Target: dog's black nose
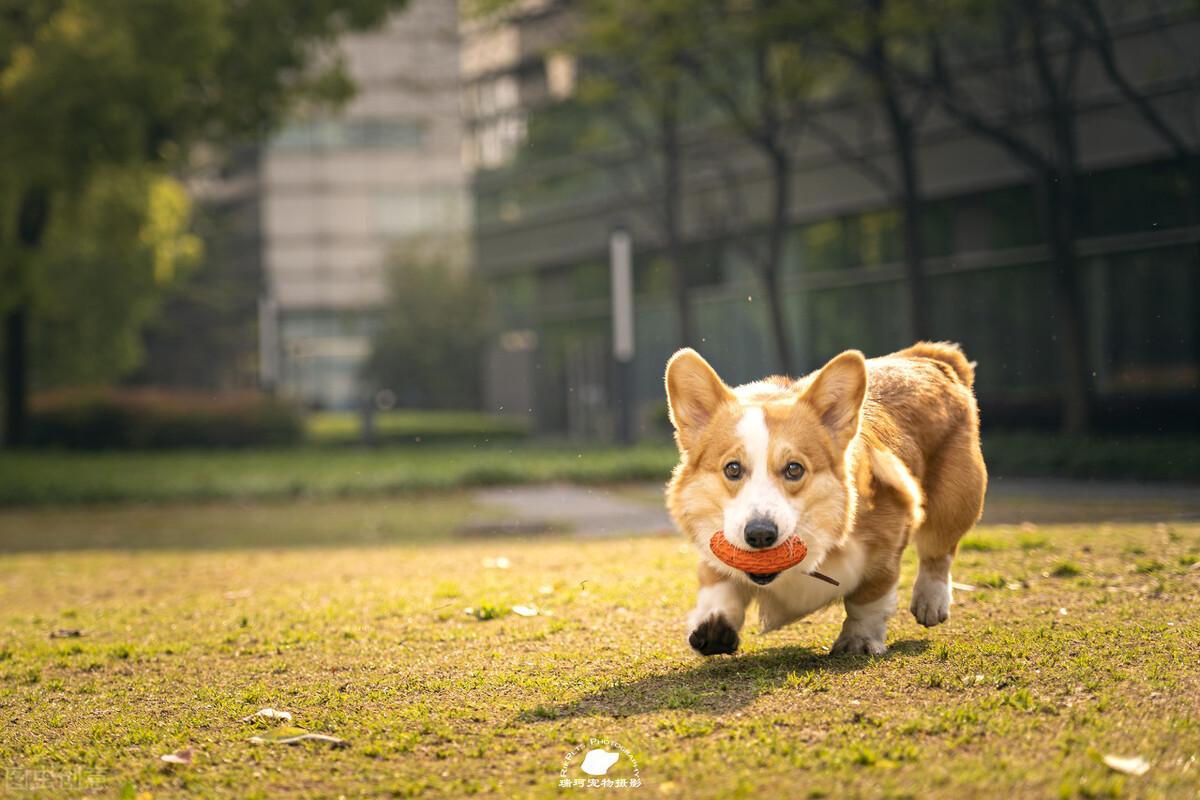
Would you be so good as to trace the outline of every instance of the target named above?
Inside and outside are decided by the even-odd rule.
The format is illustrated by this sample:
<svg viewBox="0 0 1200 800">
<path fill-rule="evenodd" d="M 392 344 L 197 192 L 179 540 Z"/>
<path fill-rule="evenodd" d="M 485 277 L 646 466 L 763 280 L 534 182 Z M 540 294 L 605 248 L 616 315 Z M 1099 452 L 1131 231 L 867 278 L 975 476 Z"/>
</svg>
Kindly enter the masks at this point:
<svg viewBox="0 0 1200 800">
<path fill-rule="evenodd" d="M 764 517 L 760 517 L 749 520 L 744 529 L 744 536 L 747 544 L 751 547 L 760 549 L 770 547 L 775 544 L 778 538 L 778 529 L 774 522 Z"/>
</svg>

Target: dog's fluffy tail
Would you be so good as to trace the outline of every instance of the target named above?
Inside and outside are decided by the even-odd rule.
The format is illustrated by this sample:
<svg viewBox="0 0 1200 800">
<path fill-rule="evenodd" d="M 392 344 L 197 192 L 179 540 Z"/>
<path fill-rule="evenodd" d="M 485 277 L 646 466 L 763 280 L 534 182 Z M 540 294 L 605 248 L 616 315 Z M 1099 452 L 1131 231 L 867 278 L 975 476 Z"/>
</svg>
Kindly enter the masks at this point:
<svg viewBox="0 0 1200 800">
<path fill-rule="evenodd" d="M 922 341 L 894 354 L 898 357 L 923 358 L 934 360 L 947 367 L 952 374 L 968 387 L 972 387 L 974 382 L 974 372 L 975 362 L 969 361 L 958 344 L 950 342 L 926 342 Z"/>
</svg>

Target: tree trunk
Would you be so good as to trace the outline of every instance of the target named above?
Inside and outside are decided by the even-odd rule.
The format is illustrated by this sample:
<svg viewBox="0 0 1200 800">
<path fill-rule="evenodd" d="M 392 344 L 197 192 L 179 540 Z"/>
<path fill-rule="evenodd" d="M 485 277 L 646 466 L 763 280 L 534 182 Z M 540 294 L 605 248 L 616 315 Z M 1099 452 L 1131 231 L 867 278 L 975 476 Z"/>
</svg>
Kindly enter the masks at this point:
<svg viewBox="0 0 1200 800">
<path fill-rule="evenodd" d="M 668 245 L 668 257 L 671 263 L 672 285 L 672 291 L 677 319 L 676 335 L 678 347 L 685 347 L 694 345 L 694 326 L 686 277 L 686 271 L 677 232 Z"/>
<path fill-rule="evenodd" d="M 18 210 L 17 229 L 19 249 L 15 259 L 15 285 L 17 296 L 12 307 L 6 312 L 4 321 L 5 339 L 4 357 L 5 411 L 4 444 L 12 448 L 26 443 L 28 436 L 28 422 L 29 366 L 27 357 L 29 316 L 28 309 L 28 288 L 20 274 L 32 252 L 41 244 L 49 212 L 49 195 L 43 188 L 35 186 L 25 191 Z"/>
<path fill-rule="evenodd" d="M 1047 235 L 1052 273 L 1056 332 L 1061 370 L 1061 425 L 1064 433 L 1079 434 L 1089 430 L 1091 422 L 1092 384 L 1087 351 L 1086 318 L 1081 294 L 1075 243 L 1074 217 L 1075 201 L 1074 176 L 1045 172 L 1039 178 L 1040 210 Z"/>
<path fill-rule="evenodd" d="M 928 316 L 929 309 L 927 285 L 924 267 L 924 248 L 922 226 L 923 205 L 912 126 L 897 106 L 895 97 L 890 97 L 886 103 L 901 181 L 899 203 L 901 208 L 903 240 L 903 259 L 906 282 L 910 340 L 925 340 L 931 337 Z"/>
<path fill-rule="evenodd" d="M 5 360 L 4 364 L 5 382 L 5 410 L 4 443 L 11 448 L 24 444 L 27 438 L 27 399 L 28 395 L 26 354 L 28 321 L 26 308 L 23 302 L 19 302 L 6 312 L 4 322 Z"/>
<path fill-rule="evenodd" d="M 663 109 L 661 120 L 663 170 L 662 183 L 665 244 L 670 265 L 673 297 L 677 319 L 677 347 L 685 347 L 693 344 L 694 335 L 686 272 L 681 243 L 681 182 L 679 128 L 675 105 L 675 95 L 671 94 Z"/>
<path fill-rule="evenodd" d="M 890 132 L 900 180 L 897 200 L 901 211 L 903 253 L 910 340 L 930 339 L 929 308 L 924 267 L 924 251 L 921 221 L 923 206 L 915 140 L 914 120 L 903 108 L 900 97 L 901 93 L 890 60 L 886 41 L 881 30 L 886 10 L 884 0 L 870 0 L 867 19 L 871 33 L 867 56 L 870 74 L 880 98 Z"/>
<path fill-rule="evenodd" d="M 1035 172 L 1039 181 L 1043 221 L 1049 246 L 1053 279 L 1055 316 L 1062 374 L 1062 429 L 1065 434 L 1087 433 L 1091 424 L 1092 384 L 1087 338 L 1087 324 L 1075 245 L 1079 171 L 1076 109 L 1072 105 L 1074 78 L 1073 66 L 1078 64 L 1078 42 L 1074 42 L 1068 58 L 1067 77 L 1059 80 L 1046 47 L 1045 23 L 1049 12 L 1039 1 L 1027 0 L 1025 12 L 1030 22 L 1033 62 L 1046 103 L 1053 155 L 1050 165 Z"/>
<path fill-rule="evenodd" d="M 779 280 L 788 223 L 788 212 L 790 205 L 790 190 L 791 164 L 788 156 L 781 148 L 777 147 L 770 152 L 772 191 L 772 202 L 770 226 L 768 232 L 766 257 L 760 269 L 765 290 L 771 334 L 774 342 L 778 369 L 782 375 L 793 375 L 794 366 L 791 344 L 786 323 L 782 300 L 779 289 Z"/>
</svg>

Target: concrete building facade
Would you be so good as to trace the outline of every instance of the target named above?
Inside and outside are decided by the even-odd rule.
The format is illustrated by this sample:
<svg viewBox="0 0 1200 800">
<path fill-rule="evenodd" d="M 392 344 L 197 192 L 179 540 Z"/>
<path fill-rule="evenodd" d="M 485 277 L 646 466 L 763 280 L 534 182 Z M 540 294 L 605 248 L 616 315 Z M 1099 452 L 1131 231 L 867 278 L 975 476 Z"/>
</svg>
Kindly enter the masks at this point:
<svg viewBox="0 0 1200 800">
<path fill-rule="evenodd" d="M 312 407 L 347 408 L 361 402 L 359 370 L 369 350 L 369 339 L 386 296 L 386 264 L 413 248 L 452 247 L 465 236 L 471 208 L 463 160 L 458 11 L 456 0 L 413 0 L 379 31 L 347 37 L 339 46 L 359 91 L 338 115 L 314 115 L 294 121 L 265 144 L 260 161 L 261 236 L 265 291 L 260 310 L 260 365 L 263 382 Z"/>
</svg>

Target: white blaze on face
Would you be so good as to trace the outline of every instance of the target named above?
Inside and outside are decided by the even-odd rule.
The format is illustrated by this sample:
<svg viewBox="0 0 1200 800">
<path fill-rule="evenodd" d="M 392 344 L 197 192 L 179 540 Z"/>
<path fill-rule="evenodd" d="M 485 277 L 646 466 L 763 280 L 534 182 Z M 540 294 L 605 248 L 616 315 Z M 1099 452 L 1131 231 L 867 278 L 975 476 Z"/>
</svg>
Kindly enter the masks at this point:
<svg viewBox="0 0 1200 800">
<path fill-rule="evenodd" d="M 772 466 L 769 461 L 769 433 L 761 406 L 751 406 L 746 408 L 736 430 L 742 441 L 746 453 L 741 484 L 735 496 L 726 506 L 724 512 L 724 529 L 726 538 L 738 546 L 749 549 L 744 537 L 744 529 L 747 522 L 757 517 L 764 517 L 773 521 L 779 530 L 779 543 L 794 534 L 797 521 L 796 512 L 774 479 Z"/>
</svg>

